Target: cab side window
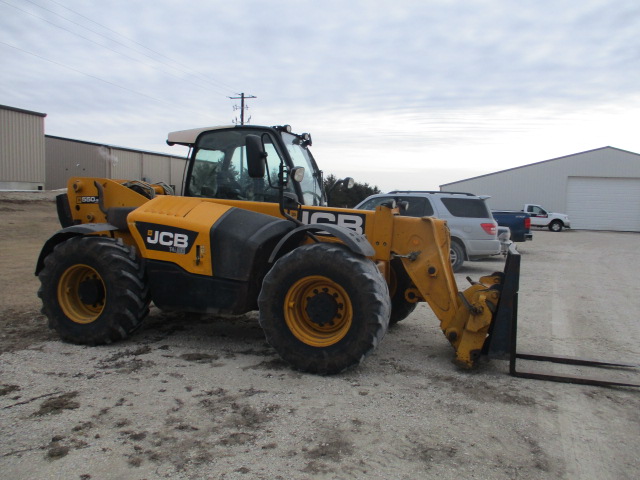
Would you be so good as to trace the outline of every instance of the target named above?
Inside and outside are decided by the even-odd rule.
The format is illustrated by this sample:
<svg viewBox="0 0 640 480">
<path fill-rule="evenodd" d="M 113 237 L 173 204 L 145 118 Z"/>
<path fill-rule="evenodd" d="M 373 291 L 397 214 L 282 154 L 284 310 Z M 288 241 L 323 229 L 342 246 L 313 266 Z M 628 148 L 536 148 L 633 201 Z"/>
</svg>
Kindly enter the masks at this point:
<svg viewBox="0 0 640 480">
<path fill-rule="evenodd" d="M 263 132 L 228 130 L 207 132 L 199 141 L 188 187 L 188 195 L 210 198 L 271 202 L 278 202 L 278 191 L 276 187 L 278 180 L 278 173 L 280 162 L 280 155 L 267 135 L 263 135 L 267 156 L 268 170 L 263 178 L 254 179 L 248 175 L 246 149 L 246 136 L 250 134 L 261 135 Z"/>
<path fill-rule="evenodd" d="M 546 211 L 542 209 L 543 208 L 536 206 L 532 206 L 534 207 L 530 207 L 531 214 L 532 213 L 536 215 L 545 215 L 546 213 Z"/>
<path fill-rule="evenodd" d="M 190 194 L 196 196 L 211 197 L 216 194 L 217 189 L 218 173 L 221 169 L 224 157 L 224 152 L 217 150 L 199 150 L 196 155 L 190 179 L 190 183 L 188 187 Z"/>
<path fill-rule="evenodd" d="M 277 151 L 272 143 L 265 141 L 265 150 L 267 154 L 268 169 L 263 178 L 251 178 L 248 174 L 246 162 L 246 146 L 240 146 L 234 149 L 232 157 L 228 167 L 221 172 L 222 176 L 219 180 L 220 195 L 231 195 L 227 198 L 237 198 L 251 201 L 268 202 L 278 202 L 278 191 L 276 187 L 278 180 L 278 174 L 280 159 Z M 217 195 L 216 198 L 225 198 Z"/>
</svg>

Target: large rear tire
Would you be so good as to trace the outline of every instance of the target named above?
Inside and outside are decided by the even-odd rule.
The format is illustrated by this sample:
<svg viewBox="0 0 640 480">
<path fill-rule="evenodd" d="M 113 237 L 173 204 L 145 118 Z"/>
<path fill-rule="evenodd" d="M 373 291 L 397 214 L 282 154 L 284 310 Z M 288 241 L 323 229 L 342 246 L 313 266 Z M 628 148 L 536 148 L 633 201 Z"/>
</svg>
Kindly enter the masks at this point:
<svg viewBox="0 0 640 480">
<path fill-rule="evenodd" d="M 360 363 L 379 344 L 388 328 L 390 312 L 390 299 L 386 282 L 373 262 L 366 258 L 355 254 L 343 245 L 331 243 L 317 243 L 302 246 L 280 258 L 265 277 L 259 297 L 260 322 L 267 340 L 280 356 L 297 370 L 319 374 L 335 374 Z"/>
<path fill-rule="evenodd" d="M 57 331 L 62 339 L 71 343 L 93 345 L 107 344 L 127 337 L 140 326 L 142 321 L 149 311 L 149 294 L 142 263 L 132 247 L 124 245 L 122 241 L 104 237 L 84 236 L 74 237 L 59 244 L 44 260 L 44 268 L 39 275 L 41 287 L 38 293 L 43 302 L 42 313 L 49 319 L 49 327 Z"/>
</svg>

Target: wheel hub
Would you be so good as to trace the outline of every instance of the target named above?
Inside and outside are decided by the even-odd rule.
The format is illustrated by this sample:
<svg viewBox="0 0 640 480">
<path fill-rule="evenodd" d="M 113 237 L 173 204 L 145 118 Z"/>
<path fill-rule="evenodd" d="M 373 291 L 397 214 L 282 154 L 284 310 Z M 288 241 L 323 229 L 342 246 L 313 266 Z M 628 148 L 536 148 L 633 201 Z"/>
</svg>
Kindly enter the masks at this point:
<svg viewBox="0 0 640 480">
<path fill-rule="evenodd" d="M 307 298 L 306 312 L 310 320 L 321 327 L 325 325 L 325 324 L 334 325 L 334 318 L 338 317 L 339 315 L 338 311 L 341 306 L 336 301 L 334 297 L 337 297 L 337 294 L 331 295 L 328 292 L 328 288 L 321 292 L 316 289 L 313 296 Z"/>
<path fill-rule="evenodd" d="M 89 278 L 91 279 L 86 279 L 79 284 L 78 290 L 78 294 L 80 299 L 84 304 L 93 305 L 97 304 L 103 301 L 104 297 L 104 290 L 102 282 L 100 280 L 93 278 Z"/>
<path fill-rule="evenodd" d="M 83 324 L 91 323 L 97 319 L 103 311 L 105 304 L 105 285 L 99 273 L 93 268 L 87 265 L 81 264 L 76 264 L 68 268 L 61 276 L 58 285 L 57 292 L 57 296 L 60 307 L 63 311 L 67 318 L 76 323 Z"/>
<path fill-rule="evenodd" d="M 348 334 L 353 318 L 353 307 L 348 294 L 340 284 L 324 276 L 308 276 L 300 279 L 291 286 L 285 297 L 285 320 L 290 330 L 295 337 L 306 344 L 315 347 L 325 347 L 336 344 Z"/>
</svg>

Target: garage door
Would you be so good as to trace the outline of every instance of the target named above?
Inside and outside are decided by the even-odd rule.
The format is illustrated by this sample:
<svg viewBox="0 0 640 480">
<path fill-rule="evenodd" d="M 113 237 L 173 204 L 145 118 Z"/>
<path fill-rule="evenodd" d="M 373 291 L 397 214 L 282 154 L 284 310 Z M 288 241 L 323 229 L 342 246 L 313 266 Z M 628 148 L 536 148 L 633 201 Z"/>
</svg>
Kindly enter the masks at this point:
<svg viewBox="0 0 640 480">
<path fill-rule="evenodd" d="M 605 178 L 583 177 L 569 177 L 567 196 L 567 213 L 570 218 L 572 228 L 583 229 L 624 231 L 635 231 L 640 232 L 640 178 Z"/>
</svg>

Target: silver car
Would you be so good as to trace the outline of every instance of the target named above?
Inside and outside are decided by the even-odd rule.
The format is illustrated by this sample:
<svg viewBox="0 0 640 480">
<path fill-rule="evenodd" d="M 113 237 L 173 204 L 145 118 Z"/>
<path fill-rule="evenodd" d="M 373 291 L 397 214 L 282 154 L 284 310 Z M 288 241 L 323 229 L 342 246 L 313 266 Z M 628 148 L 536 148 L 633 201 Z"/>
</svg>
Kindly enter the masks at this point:
<svg viewBox="0 0 640 480">
<path fill-rule="evenodd" d="M 465 261 L 500 254 L 501 250 L 501 245 L 497 235 L 497 225 L 485 201 L 489 196 L 479 196 L 469 193 L 430 191 L 393 191 L 388 193 L 369 196 L 355 207 L 356 209 L 373 210 L 381 204 L 394 200 L 400 207 L 400 215 L 420 217 L 425 216 L 430 216 L 446 220 L 451 234 L 451 262 L 454 271 L 458 271 Z"/>
</svg>

